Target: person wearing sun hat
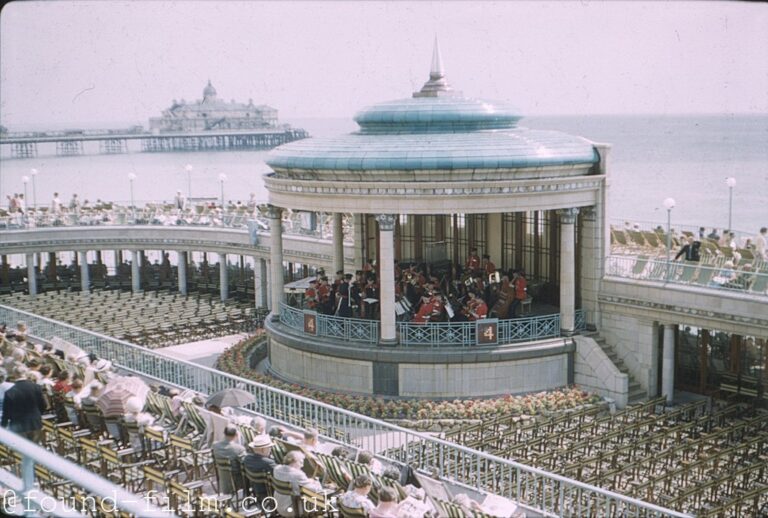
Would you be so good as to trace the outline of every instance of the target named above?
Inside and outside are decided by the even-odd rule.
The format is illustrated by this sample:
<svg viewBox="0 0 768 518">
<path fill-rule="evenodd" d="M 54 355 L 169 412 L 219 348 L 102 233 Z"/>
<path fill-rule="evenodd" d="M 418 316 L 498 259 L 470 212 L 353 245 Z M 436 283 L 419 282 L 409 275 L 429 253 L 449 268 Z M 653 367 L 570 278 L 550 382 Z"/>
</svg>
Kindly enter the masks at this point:
<svg viewBox="0 0 768 518">
<path fill-rule="evenodd" d="M 273 444 L 272 439 L 269 435 L 263 434 L 255 436 L 248 446 L 250 453 L 245 456 L 243 463 L 246 473 L 267 473 L 271 475 L 276 463 L 270 456 Z M 252 487 L 255 497 L 260 500 L 269 496 L 268 489 L 265 484 L 259 484 L 253 483 Z"/>
</svg>

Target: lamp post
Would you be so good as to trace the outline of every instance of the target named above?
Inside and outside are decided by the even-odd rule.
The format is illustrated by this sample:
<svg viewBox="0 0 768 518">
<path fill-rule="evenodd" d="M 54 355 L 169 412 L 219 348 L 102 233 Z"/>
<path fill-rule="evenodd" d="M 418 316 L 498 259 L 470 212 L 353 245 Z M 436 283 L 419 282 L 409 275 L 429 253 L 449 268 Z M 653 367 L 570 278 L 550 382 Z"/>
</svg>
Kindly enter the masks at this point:
<svg viewBox="0 0 768 518">
<path fill-rule="evenodd" d="M 33 205 L 36 211 L 37 204 L 36 199 L 36 184 L 35 179 L 38 173 L 38 170 L 34 168 L 30 169 L 30 174 L 32 179 L 33 201 Z"/>
<path fill-rule="evenodd" d="M 733 189 L 736 184 L 736 179 L 733 177 L 727 177 L 726 180 L 726 184 L 729 189 L 729 202 L 728 225 L 728 230 L 733 233 L 732 220 L 732 201 Z"/>
<path fill-rule="evenodd" d="M 192 164 L 187 163 L 185 167 L 188 177 L 188 200 L 191 200 L 191 189 L 192 181 L 191 176 L 193 168 Z"/>
<path fill-rule="evenodd" d="M 22 176 L 21 180 L 22 180 L 24 187 L 24 195 L 25 203 L 26 204 L 28 200 L 27 191 L 27 185 L 30 180 L 29 176 L 24 175 L 26 176 Z M 25 209 L 26 209 L 26 205 L 25 204 Z"/>
<path fill-rule="evenodd" d="M 130 199 L 132 212 L 132 216 L 135 223 L 135 213 L 136 215 L 134 200 L 134 194 L 133 183 L 137 176 L 133 173 L 129 173 L 128 176 L 130 188 Z"/>
<path fill-rule="evenodd" d="M 671 212 L 675 205 L 675 200 L 670 197 L 663 200 L 663 205 L 667 211 L 668 218 L 667 219 L 667 237 L 666 241 L 667 253 L 667 259 L 666 278 L 668 282 L 670 276 L 671 262 L 671 248 L 672 244 L 671 231 Z"/>
<path fill-rule="evenodd" d="M 224 209 L 224 199 L 225 201 L 224 194 L 224 182 L 225 182 L 227 178 L 226 174 L 222 173 L 217 177 L 219 178 L 221 193 L 221 206 L 223 211 Z"/>
</svg>

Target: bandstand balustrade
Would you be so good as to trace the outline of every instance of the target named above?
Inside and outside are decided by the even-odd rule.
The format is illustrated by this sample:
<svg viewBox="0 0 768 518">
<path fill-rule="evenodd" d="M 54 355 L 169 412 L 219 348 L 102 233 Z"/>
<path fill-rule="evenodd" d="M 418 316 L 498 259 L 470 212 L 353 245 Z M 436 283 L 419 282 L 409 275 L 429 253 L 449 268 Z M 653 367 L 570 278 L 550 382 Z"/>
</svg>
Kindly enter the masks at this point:
<svg viewBox="0 0 768 518">
<path fill-rule="evenodd" d="M 338 317 L 303 310 L 281 303 L 280 323 L 302 336 L 340 339 L 344 341 L 374 345 L 379 342 L 379 322 L 374 320 Z M 409 347 L 478 347 L 477 322 L 429 322 L 425 323 L 397 322 L 397 328 L 400 346 Z M 498 343 L 502 345 L 551 338 L 560 336 L 560 314 L 545 315 L 498 321 Z M 586 326 L 584 310 L 576 310 L 576 330 L 583 330 Z M 314 322 L 314 332 L 307 331 L 305 315 L 310 315 Z"/>
</svg>

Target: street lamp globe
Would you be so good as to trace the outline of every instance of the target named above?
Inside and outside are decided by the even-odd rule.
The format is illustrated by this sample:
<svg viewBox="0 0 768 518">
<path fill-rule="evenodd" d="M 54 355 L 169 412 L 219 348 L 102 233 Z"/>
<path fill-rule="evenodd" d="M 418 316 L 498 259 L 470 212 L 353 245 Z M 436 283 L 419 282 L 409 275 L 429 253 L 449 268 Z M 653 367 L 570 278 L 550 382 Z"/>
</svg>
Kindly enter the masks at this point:
<svg viewBox="0 0 768 518">
<path fill-rule="evenodd" d="M 26 185 L 30 180 L 30 178 L 29 177 L 25 175 L 26 176 L 22 176 L 21 181 Z"/>
<path fill-rule="evenodd" d="M 736 179 L 733 177 L 729 177 L 727 178 L 726 179 L 726 183 L 729 188 L 731 188 L 735 187 L 736 183 Z"/>
<path fill-rule="evenodd" d="M 227 175 L 224 173 L 220 173 L 218 177 L 221 182 L 223 182 L 227 180 Z"/>
<path fill-rule="evenodd" d="M 676 203 L 674 199 L 674 198 L 669 197 L 669 198 L 664 199 L 663 204 L 666 210 L 670 210 L 674 208 Z"/>
<path fill-rule="evenodd" d="M 137 177 L 135 173 L 129 173 L 128 176 L 129 181 L 132 181 L 136 179 Z"/>
<path fill-rule="evenodd" d="M 188 163 L 185 167 L 186 172 L 191 173 L 192 169 L 193 171 L 193 167 L 192 165 Z"/>
<path fill-rule="evenodd" d="M 30 171 L 30 173 L 33 177 L 37 175 L 38 174 L 38 170 L 36 168 L 32 168 Z"/>
</svg>

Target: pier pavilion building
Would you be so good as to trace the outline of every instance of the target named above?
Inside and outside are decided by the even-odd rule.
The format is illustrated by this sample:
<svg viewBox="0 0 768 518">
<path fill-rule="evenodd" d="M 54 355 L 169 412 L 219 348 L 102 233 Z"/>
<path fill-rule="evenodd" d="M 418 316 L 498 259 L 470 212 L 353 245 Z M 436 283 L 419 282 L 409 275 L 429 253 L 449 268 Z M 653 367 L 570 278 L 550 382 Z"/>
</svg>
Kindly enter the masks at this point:
<svg viewBox="0 0 768 518">
<path fill-rule="evenodd" d="M 228 103 L 218 98 L 216 89 L 209 80 L 203 91 L 203 98 L 192 103 L 174 100 L 172 106 L 162 112 L 162 116 L 150 118 L 149 123 L 151 132 L 190 132 L 216 130 L 255 129 L 276 127 L 278 118 L 276 109 L 266 105 L 255 105 L 251 99 L 247 104 L 234 101 Z"/>
<path fill-rule="evenodd" d="M 273 271 L 270 361 L 274 373 L 289 380 L 335 390 L 396 396 L 435 397 L 486 396 L 551 388 L 573 383 L 573 332 L 599 321 L 597 294 L 606 242 L 605 210 L 608 146 L 556 131 L 531 130 L 518 125 L 521 113 L 509 104 L 465 97 L 448 84 L 436 46 L 428 82 L 409 98 L 366 107 L 355 116 L 360 131 L 339 137 L 308 139 L 278 147 L 267 161 L 273 172 L 265 176 L 270 202 L 272 264 L 282 264 L 281 220 L 284 208 L 335 213 L 336 229 L 340 229 L 342 213 L 352 214 L 354 222 L 354 269 L 363 269 L 363 259 L 375 259 L 379 273 L 381 322 L 345 319 L 301 311 L 284 304 L 281 272 Z M 396 321 L 395 263 L 429 262 L 439 256 L 462 265 L 472 249 L 489 256 L 501 270 L 524 269 L 534 280 L 535 302 L 546 304 L 553 314 L 541 319 L 416 324 Z M 334 232 L 334 271 L 345 269 L 341 233 Z M 541 325 L 549 332 L 531 331 Z"/>
</svg>

